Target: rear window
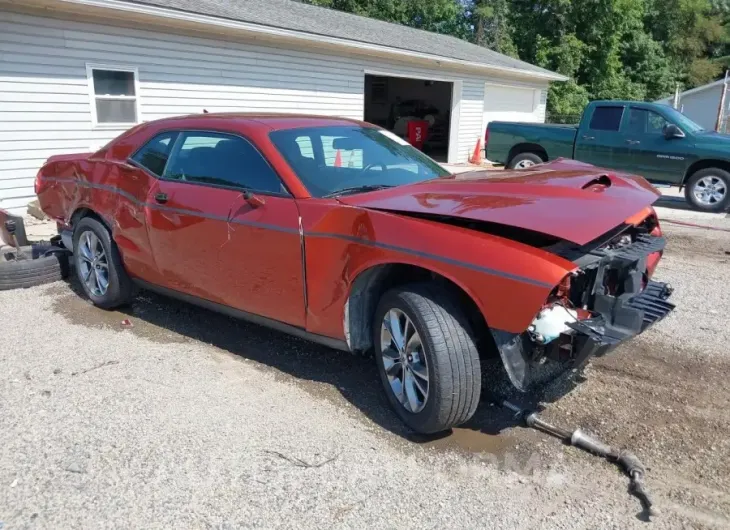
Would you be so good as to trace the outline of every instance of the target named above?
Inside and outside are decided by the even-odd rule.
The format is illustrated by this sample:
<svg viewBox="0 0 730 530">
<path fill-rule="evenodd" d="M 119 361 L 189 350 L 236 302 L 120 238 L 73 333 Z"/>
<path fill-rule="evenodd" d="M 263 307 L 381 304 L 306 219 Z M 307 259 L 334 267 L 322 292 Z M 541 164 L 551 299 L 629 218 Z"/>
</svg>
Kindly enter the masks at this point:
<svg viewBox="0 0 730 530">
<path fill-rule="evenodd" d="M 620 127 L 622 116 L 624 111 L 624 107 L 614 106 L 602 106 L 595 109 L 589 125 L 590 130 L 618 131 Z"/>
</svg>

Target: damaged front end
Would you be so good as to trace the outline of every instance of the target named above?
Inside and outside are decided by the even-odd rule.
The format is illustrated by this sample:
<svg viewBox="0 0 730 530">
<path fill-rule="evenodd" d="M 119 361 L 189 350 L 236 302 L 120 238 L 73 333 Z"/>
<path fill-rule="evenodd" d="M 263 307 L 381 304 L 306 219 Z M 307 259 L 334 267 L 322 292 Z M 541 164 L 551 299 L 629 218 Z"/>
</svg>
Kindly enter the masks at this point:
<svg viewBox="0 0 730 530">
<path fill-rule="evenodd" d="M 556 367 L 561 371 L 582 367 L 591 357 L 605 355 L 623 341 L 640 333 L 666 316 L 675 308 L 667 300 L 673 291 L 670 285 L 650 280 L 666 242 L 659 229 L 656 218 L 653 214 L 637 226 L 623 225 L 586 245 L 578 246 L 563 242 L 546 249 L 574 262 L 577 268 L 554 290 L 527 330 L 521 334 L 511 334 L 499 331 L 492 333 L 511 382 L 520 390 L 525 390 L 537 382 L 545 382 L 542 373 L 554 373 Z M 551 365 L 552 370 L 539 370 L 542 365 Z"/>
</svg>

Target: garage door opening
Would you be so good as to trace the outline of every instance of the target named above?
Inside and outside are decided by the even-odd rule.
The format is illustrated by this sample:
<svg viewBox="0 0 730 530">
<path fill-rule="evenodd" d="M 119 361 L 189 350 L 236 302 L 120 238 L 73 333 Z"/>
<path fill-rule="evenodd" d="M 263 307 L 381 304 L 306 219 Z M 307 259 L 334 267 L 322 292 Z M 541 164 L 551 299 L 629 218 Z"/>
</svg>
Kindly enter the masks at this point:
<svg viewBox="0 0 730 530">
<path fill-rule="evenodd" d="M 438 161 L 446 162 L 448 158 L 451 118 L 453 83 L 449 82 L 373 75 L 365 74 L 365 84 L 364 119 L 368 122 L 384 127 L 418 147 L 425 153 Z M 423 133 L 422 141 L 417 137 Z M 412 122 L 409 135 L 409 122 Z"/>
</svg>

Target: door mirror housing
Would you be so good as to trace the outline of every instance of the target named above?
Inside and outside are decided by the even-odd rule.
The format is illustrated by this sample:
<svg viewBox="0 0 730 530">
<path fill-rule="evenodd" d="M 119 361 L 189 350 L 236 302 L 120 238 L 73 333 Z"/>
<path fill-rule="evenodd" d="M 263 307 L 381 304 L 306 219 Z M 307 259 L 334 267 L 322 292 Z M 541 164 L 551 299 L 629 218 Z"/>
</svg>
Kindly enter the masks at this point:
<svg viewBox="0 0 730 530">
<path fill-rule="evenodd" d="M 663 132 L 665 139 L 670 140 L 676 138 L 682 138 L 686 136 L 681 129 L 677 125 L 669 123 L 663 128 Z"/>
</svg>

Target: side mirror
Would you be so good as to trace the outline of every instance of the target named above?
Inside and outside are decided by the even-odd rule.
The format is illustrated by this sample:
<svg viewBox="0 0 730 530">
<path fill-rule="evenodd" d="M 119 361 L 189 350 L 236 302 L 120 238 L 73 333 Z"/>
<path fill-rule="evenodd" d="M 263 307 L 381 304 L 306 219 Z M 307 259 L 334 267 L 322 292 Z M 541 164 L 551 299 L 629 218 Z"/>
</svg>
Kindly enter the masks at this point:
<svg viewBox="0 0 730 530">
<path fill-rule="evenodd" d="M 663 129 L 664 137 L 668 140 L 685 137 L 685 135 L 681 129 L 677 125 L 669 123 Z"/>
</svg>

